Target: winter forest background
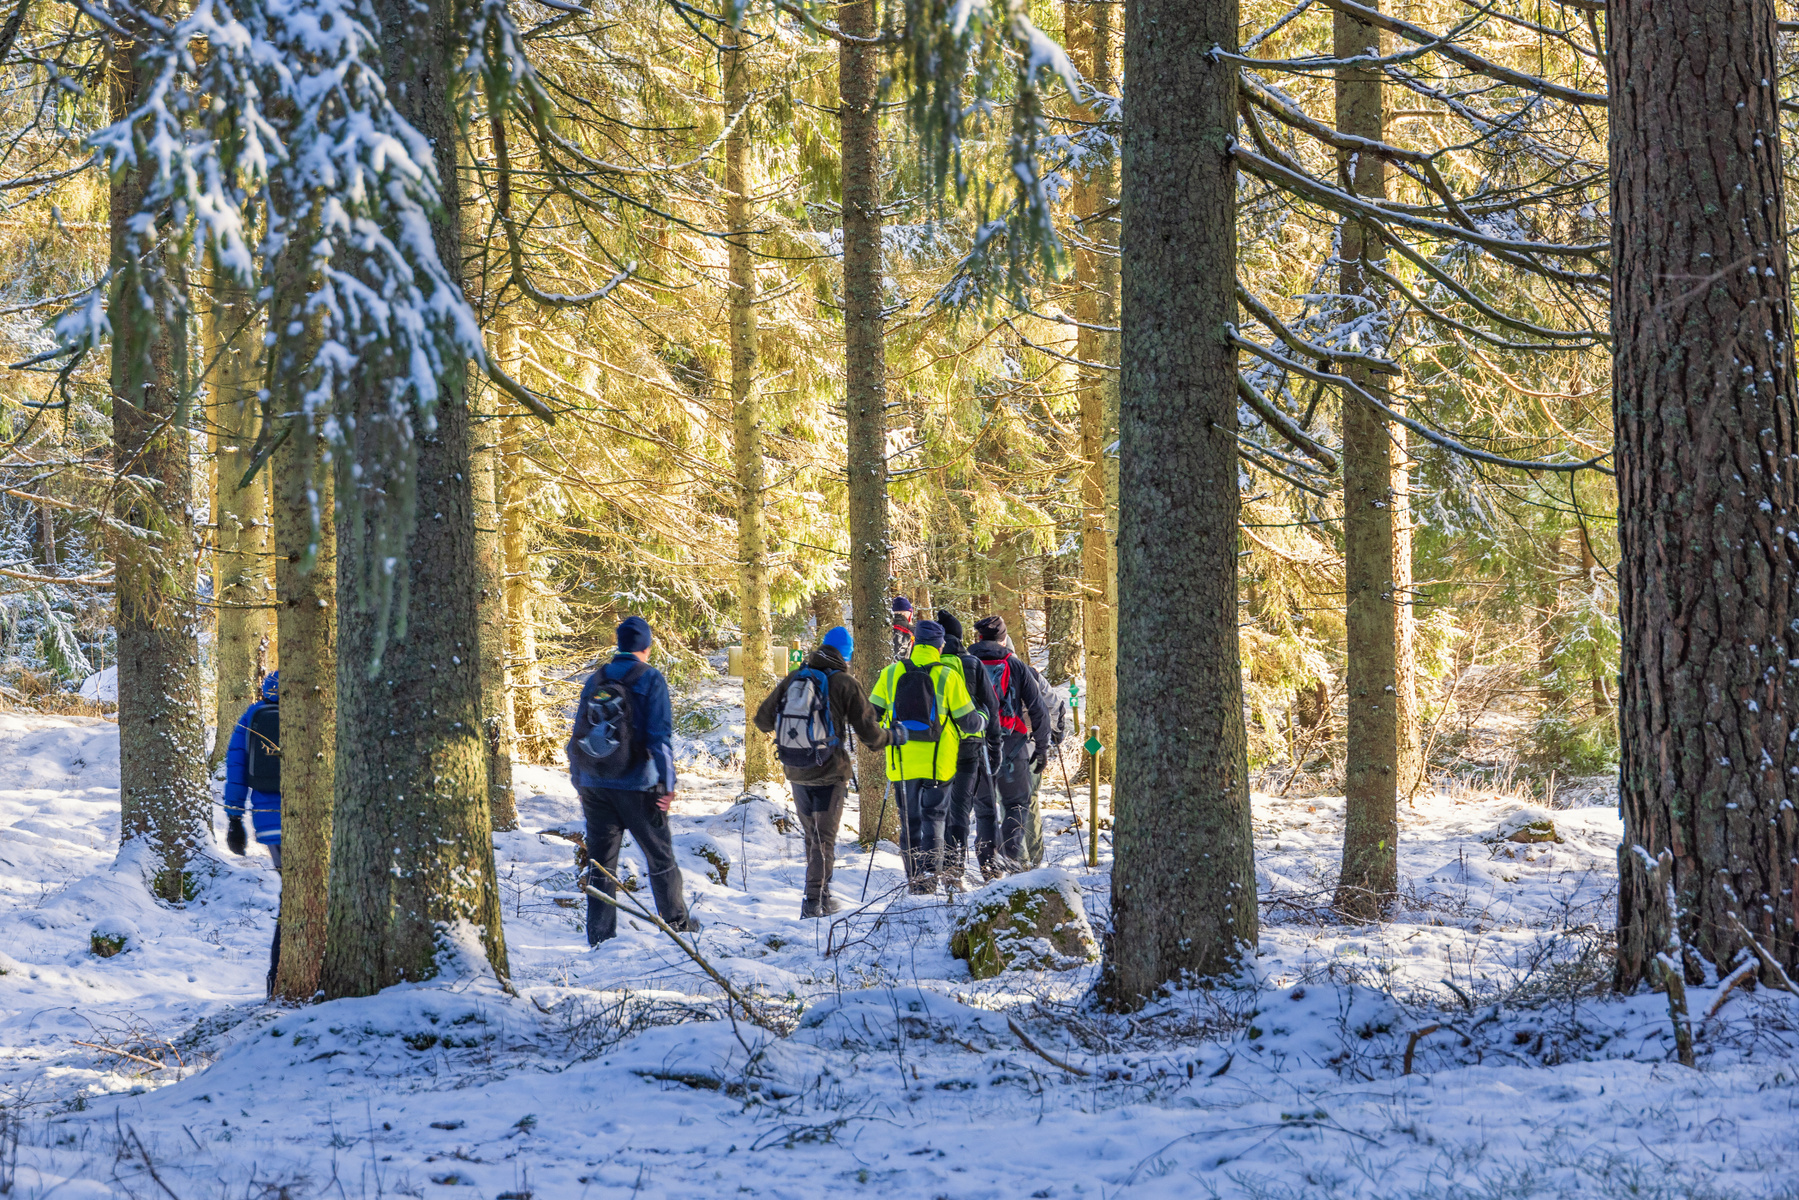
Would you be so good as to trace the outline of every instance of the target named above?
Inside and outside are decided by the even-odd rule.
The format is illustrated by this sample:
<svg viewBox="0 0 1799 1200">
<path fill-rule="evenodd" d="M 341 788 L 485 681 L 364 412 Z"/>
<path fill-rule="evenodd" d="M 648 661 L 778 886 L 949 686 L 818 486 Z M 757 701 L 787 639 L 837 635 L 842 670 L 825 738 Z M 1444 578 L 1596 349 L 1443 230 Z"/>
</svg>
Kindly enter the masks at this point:
<svg viewBox="0 0 1799 1200">
<path fill-rule="evenodd" d="M 697 5 L 681 0 L 17 0 L 0 14 L 0 544 L 0 879 L 0 1195 L 382 1195 L 470 1185 L 504 1197 L 888 1189 L 895 1196 L 1785 1196 L 1799 1193 L 1790 1137 L 1798 960 L 1793 626 L 1795 409 L 1787 205 L 1799 24 L 1770 1 L 914 0 Z M 796 834 L 768 743 L 743 722 L 797 647 L 849 622 L 864 682 L 881 667 L 890 598 L 999 614 L 1105 748 L 1062 747 L 1044 787 L 1053 887 L 1091 928 L 1092 962 L 1030 959 L 981 980 L 950 949 L 958 902 L 906 896 L 879 805 L 856 804 L 838 858 L 867 901 L 839 921 L 798 922 Z M 675 837 L 706 932 L 683 948 L 645 920 L 586 954 L 569 855 L 580 814 L 559 764 L 573 696 L 627 613 L 648 617 L 674 690 L 683 786 Z M 284 700 L 283 876 L 214 840 L 225 733 L 277 666 Z M 270 924 L 284 934 L 276 1001 L 260 994 Z"/>
</svg>

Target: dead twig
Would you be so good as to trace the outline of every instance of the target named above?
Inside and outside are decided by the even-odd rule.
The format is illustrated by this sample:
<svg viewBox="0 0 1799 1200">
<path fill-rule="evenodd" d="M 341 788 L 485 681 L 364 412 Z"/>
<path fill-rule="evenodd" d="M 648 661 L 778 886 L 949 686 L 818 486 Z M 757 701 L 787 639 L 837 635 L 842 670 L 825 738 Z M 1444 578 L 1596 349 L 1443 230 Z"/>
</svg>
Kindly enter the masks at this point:
<svg viewBox="0 0 1799 1200">
<path fill-rule="evenodd" d="M 783 1036 L 782 1030 L 757 1010 L 746 996 L 719 972 L 669 925 L 656 914 L 650 912 L 633 900 L 628 907 L 589 884 L 582 887 L 586 894 L 620 911 L 647 921 L 664 932 L 691 959 L 742 1009 L 745 1017 L 754 1024 L 778 1037 Z M 621 886 L 616 876 L 591 859 L 593 868 L 602 873 L 617 887 Z"/>
<path fill-rule="evenodd" d="M 1403 1059 L 1402 1075 L 1410 1075 L 1413 1069 L 1416 1046 L 1421 1039 L 1440 1030 L 1441 1024 L 1434 1023 L 1411 1032 L 1404 1052 Z"/>
<path fill-rule="evenodd" d="M 1011 1031 L 1027 1049 L 1051 1064 L 1068 1073 L 1081 1077 L 1090 1077 L 1092 1072 L 1064 1061 L 1051 1054 L 1036 1043 L 1018 1024 L 1014 1019 L 1008 1016 L 1006 1020 Z"/>
<path fill-rule="evenodd" d="M 1777 986 L 1790 993 L 1799 995 L 1799 989 L 1774 957 L 1747 929 L 1735 913 L 1730 912 L 1730 919 L 1767 969 L 1778 981 Z"/>
</svg>

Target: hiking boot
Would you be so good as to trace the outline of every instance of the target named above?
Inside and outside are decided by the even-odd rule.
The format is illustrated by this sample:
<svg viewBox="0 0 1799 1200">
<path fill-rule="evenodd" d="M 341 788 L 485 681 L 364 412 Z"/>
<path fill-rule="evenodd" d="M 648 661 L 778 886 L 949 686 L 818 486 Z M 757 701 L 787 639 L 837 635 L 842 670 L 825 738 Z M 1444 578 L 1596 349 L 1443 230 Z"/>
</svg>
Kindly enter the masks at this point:
<svg viewBox="0 0 1799 1200">
<path fill-rule="evenodd" d="M 827 917 L 842 911 L 844 907 L 843 903 L 835 899 L 831 892 L 827 891 L 822 893 L 818 902 L 819 916 Z"/>
<path fill-rule="evenodd" d="M 816 919 L 823 915 L 820 904 L 817 900 L 807 898 L 802 900 L 802 906 L 800 915 L 801 919 Z"/>
<path fill-rule="evenodd" d="M 938 883 L 936 876 L 923 876 L 910 882 L 908 886 L 909 893 L 913 895 L 932 895 L 937 893 Z"/>
</svg>

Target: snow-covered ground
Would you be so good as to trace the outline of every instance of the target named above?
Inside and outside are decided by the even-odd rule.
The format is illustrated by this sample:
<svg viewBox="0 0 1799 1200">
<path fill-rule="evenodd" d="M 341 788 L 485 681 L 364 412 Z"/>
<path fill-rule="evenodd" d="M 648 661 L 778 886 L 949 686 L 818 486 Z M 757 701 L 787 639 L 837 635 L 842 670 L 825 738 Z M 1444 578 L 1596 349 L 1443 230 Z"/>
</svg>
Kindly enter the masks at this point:
<svg viewBox="0 0 1799 1200">
<path fill-rule="evenodd" d="M 1127 1019 L 1083 1006 L 1092 969 L 975 981 L 948 952 L 949 900 L 903 897 L 893 848 L 875 853 L 866 906 L 830 922 L 799 920 L 803 847 L 780 796 L 740 804 L 734 778 L 702 753 L 741 733 L 741 715 L 691 709 L 685 794 L 673 820 L 704 957 L 756 1000 L 781 1037 L 723 1009 L 717 988 L 662 933 L 630 920 L 617 940 L 589 952 L 578 912 L 556 903 L 571 888 L 572 845 L 547 831 L 579 819 L 566 779 L 547 767 L 518 771 L 523 831 L 495 836 L 516 998 L 453 948 L 436 983 L 296 1009 L 260 999 L 279 881 L 265 856 L 221 857 L 183 909 L 151 902 L 134 863 L 119 863 L 116 728 L 105 720 L 0 714 L 0 1194 L 30 1197 L 808 1197 L 869 1194 L 886 1200 L 1039 1197 L 1774 1197 L 1799 1195 L 1798 1036 L 1789 997 L 1735 992 L 1699 1030 L 1700 1071 L 1676 1066 L 1661 996 L 1604 996 L 1619 822 L 1609 806 L 1538 812 L 1505 797 L 1464 792 L 1426 795 L 1402 813 L 1405 910 L 1379 929 L 1332 924 L 1326 913 L 1341 828 L 1341 800 L 1257 797 L 1255 819 L 1264 926 L 1253 977 L 1236 987 L 1184 992 Z M 1105 924 L 1108 853 L 1088 872 L 1059 787 L 1048 795 L 1052 859 L 1077 877 L 1096 925 Z M 870 860 L 847 837 L 839 844 L 838 895 L 858 902 Z M 1563 841 L 1528 845 L 1491 839 L 1547 815 Z M 89 946 L 95 929 L 125 937 L 123 953 L 100 959 Z M 1695 1017 L 1712 1008 L 1716 989 L 1694 988 Z"/>
</svg>

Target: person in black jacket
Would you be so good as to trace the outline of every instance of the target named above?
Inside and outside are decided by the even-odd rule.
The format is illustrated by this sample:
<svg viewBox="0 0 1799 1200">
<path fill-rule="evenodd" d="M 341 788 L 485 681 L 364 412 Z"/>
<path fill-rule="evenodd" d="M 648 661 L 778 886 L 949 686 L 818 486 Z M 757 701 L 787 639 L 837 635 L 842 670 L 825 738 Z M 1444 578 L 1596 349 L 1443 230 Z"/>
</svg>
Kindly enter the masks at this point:
<svg viewBox="0 0 1799 1200">
<path fill-rule="evenodd" d="M 775 733 L 788 688 L 803 671 L 821 671 L 826 677 L 830 721 L 838 740 L 827 762 L 817 766 L 798 766 L 783 762 L 783 769 L 792 790 L 806 846 L 807 874 L 801 918 L 827 917 L 841 909 L 831 893 L 836 839 L 852 773 L 852 730 L 872 749 L 887 745 L 887 736 L 860 683 L 848 671 L 855 644 L 849 631 L 840 625 L 825 633 L 821 647 L 808 656 L 803 666 L 783 678 L 759 706 L 753 722 L 763 733 Z M 884 779 L 870 782 L 870 788 L 885 786 Z"/>
<path fill-rule="evenodd" d="M 967 651 L 981 661 L 997 692 L 1001 747 L 995 766 L 996 788 L 1003 815 L 998 850 L 1011 869 L 1020 869 L 1027 862 L 1026 833 L 1029 815 L 1032 772 L 1040 773 L 1046 765 L 1049 745 L 1049 716 L 1044 699 L 1028 666 L 1005 646 L 1006 628 L 1004 618 L 993 614 L 974 623 L 979 639 Z"/>
<path fill-rule="evenodd" d="M 976 861 L 985 881 L 999 876 L 996 860 L 998 837 L 997 802 L 990 775 L 1000 751 L 997 698 L 990 678 L 982 664 L 963 647 L 964 630 L 959 620 L 949 609 L 938 609 L 937 619 L 945 631 L 944 658 L 959 667 L 976 708 L 985 715 L 986 736 L 964 740 L 960 746 L 946 827 L 946 852 L 945 877 L 958 884 L 965 871 L 970 828 L 974 832 Z"/>
</svg>

